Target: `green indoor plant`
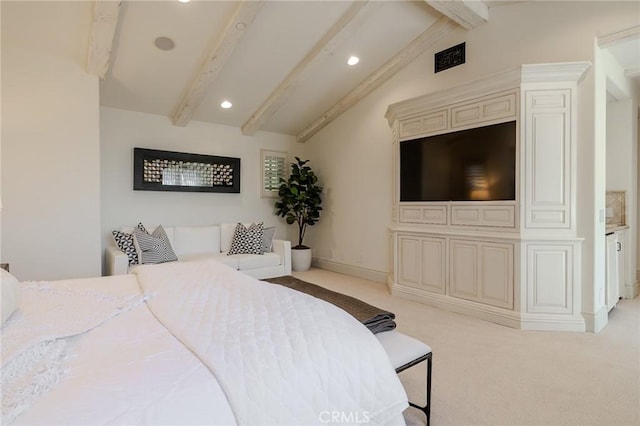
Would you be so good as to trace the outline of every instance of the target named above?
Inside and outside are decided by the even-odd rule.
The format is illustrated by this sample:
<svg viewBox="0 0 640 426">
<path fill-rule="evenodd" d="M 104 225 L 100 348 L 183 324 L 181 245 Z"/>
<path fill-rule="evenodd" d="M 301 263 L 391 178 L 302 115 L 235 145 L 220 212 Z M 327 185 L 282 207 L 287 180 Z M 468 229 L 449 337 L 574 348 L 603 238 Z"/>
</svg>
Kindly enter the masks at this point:
<svg viewBox="0 0 640 426">
<path fill-rule="evenodd" d="M 288 224 L 296 224 L 298 228 L 298 244 L 292 247 L 292 265 L 294 270 L 305 270 L 309 268 L 311 260 L 311 249 L 303 244 L 307 227 L 316 224 L 320 217 L 322 201 L 321 197 L 322 187 L 317 184 L 318 179 L 312 169 L 307 165 L 308 161 L 295 157 L 296 161 L 291 163 L 291 172 L 288 178 L 280 180 L 281 184 L 278 193 L 279 199 L 275 204 L 276 214 L 284 218 Z"/>
</svg>

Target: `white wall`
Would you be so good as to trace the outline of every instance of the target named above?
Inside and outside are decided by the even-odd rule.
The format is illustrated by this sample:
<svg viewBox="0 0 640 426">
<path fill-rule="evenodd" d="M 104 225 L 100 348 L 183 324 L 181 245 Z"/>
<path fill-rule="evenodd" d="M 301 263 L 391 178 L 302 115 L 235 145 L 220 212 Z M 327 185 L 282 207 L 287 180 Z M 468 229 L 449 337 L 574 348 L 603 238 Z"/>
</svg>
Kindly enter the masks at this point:
<svg viewBox="0 0 640 426">
<path fill-rule="evenodd" d="M 626 190 L 626 224 L 630 226 L 630 230 L 626 232 L 625 249 L 627 253 L 626 269 L 624 273 L 626 283 L 630 286 L 636 283 L 636 271 L 638 263 L 638 228 L 639 224 L 638 205 L 638 118 L 640 98 L 640 90 L 634 82 L 626 76 L 624 70 L 606 47 L 598 50 L 600 63 L 604 71 L 600 79 L 606 79 L 606 91 L 618 101 L 606 103 L 606 177 L 608 190 Z M 632 293 L 625 293 L 625 297 L 629 297 Z"/>
<path fill-rule="evenodd" d="M 630 226 L 630 231 L 626 232 L 625 248 L 628 259 L 624 273 L 626 284 L 631 285 L 635 284 L 637 249 L 636 230 L 637 224 L 637 172 L 637 148 L 638 144 L 636 122 L 637 124 L 637 103 L 630 99 L 607 103 L 607 190 L 622 190 L 626 192 L 626 198 L 625 223 Z"/>
<path fill-rule="evenodd" d="M 324 217 L 310 235 L 310 242 L 319 260 L 327 265 L 383 275 L 389 270 L 390 248 L 386 228 L 390 224 L 391 194 L 391 134 L 383 115 L 389 104 L 449 87 L 526 63 L 541 63 L 594 60 L 594 37 L 637 25 L 640 6 L 634 2 L 603 2 L 532 2 L 516 3 L 491 9 L 489 23 L 467 33 L 461 30 L 451 34 L 399 73 L 320 132 L 305 145 L 305 152 L 315 165 L 325 184 L 328 202 Z M 604 259 L 596 246 L 604 243 L 604 223 L 598 222 L 598 209 L 604 209 L 604 163 L 598 167 L 602 170 L 595 174 L 597 160 L 594 133 L 594 70 L 590 69 L 579 86 L 578 127 L 578 234 L 584 238 L 582 279 L 585 287 L 583 305 L 588 313 L 597 310 L 594 291 L 595 281 L 604 282 Z M 433 53 L 466 40 L 467 64 L 433 75 Z M 595 187 L 601 187 L 602 196 L 598 198 Z"/>
<path fill-rule="evenodd" d="M 102 223 L 101 230 L 103 249 L 111 237 L 110 231 L 116 227 L 135 225 L 140 221 L 149 225 L 201 225 L 232 222 L 264 221 L 266 225 L 275 225 L 279 227 L 275 238 L 288 239 L 292 229 L 274 214 L 275 198 L 261 198 L 260 186 L 261 182 L 260 149 L 266 149 L 289 152 L 290 162 L 301 148 L 293 136 L 262 132 L 250 137 L 242 135 L 239 128 L 192 121 L 185 127 L 173 126 L 167 117 L 103 107 L 101 111 L 101 189 Z M 177 192 L 147 191 L 133 191 L 133 147 L 241 158 L 241 192 L 237 194 Z"/>
<path fill-rule="evenodd" d="M 635 184 L 631 181 L 632 171 L 632 166 L 635 162 L 633 157 L 630 157 L 632 153 L 632 143 L 636 141 L 633 131 L 634 127 L 633 122 L 636 119 L 631 98 L 619 101 L 611 102 L 607 103 L 607 156 L 606 160 L 607 168 L 607 190 L 623 190 L 628 192 Z"/>
<path fill-rule="evenodd" d="M 12 273 L 22 280 L 41 280 L 93 276 L 100 274 L 99 115 L 99 90 L 97 77 L 86 74 L 84 69 L 91 11 L 91 2 L 10 2 L 2 1 L 2 12 L 2 262 L 9 262 Z"/>
</svg>

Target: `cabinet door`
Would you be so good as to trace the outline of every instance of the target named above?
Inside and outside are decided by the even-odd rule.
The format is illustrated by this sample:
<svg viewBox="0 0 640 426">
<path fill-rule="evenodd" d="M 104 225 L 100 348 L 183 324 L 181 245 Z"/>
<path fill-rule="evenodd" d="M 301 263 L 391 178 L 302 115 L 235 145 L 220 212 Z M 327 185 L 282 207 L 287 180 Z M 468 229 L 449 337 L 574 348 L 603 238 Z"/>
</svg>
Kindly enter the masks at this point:
<svg viewBox="0 0 640 426">
<path fill-rule="evenodd" d="M 450 292 L 452 296 L 475 301 L 502 308 L 513 309 L 513 289 L 514 283 L 513 262 L 513 244 L 459 240 L 451 239 L 450 244 L 451 264 L 450 275 Z"/>
<path fill-rule="evenodd" d="M 398 239 L 399 254 L 398 261 L 398 283 L 407 286 L 419 289 L 422 289 L 443 294 L 445 290 L 445 240 L 441 238 L 420 237 L 405 235 L 400 235 Z"/>
<path fill-rule="evenodd" d="M 618 297 L 624 297 L 625 292 L 627 267 L 627 255 L 628 251 L 626 247 L 626 231 L 619 231 L 616 232 L 618 243 L 617 243 L 618 281 Z"/>
<path fill-rule="evenodd" d="M 450 282 L 449 290 L 451 296 L 457 297 L 470 300 L 477 300 L 479 291 L 478 262 L 478 243 L 471 241 L 450 239 Z"/>
<path fill-rule="evenodd" d="M 416 288 L 420 288 L 421 284 L 421 265 L 420 260 L 421 242 L 419 237 L 407 236 L 398 236 L 398 250 L 399 254 L 397 259 L 398 265 L 398 283 L 404 285 Z"/>
<path fill-rule="evenodd" d="M 422 275 L 421 281 L 423 288 L 433 292 L 445 294 L 445 273 L 446 269 L 445 262 L 445 240 L 441 238 L 422 238 L 421 245 Z"/>
<path fill-rule="evenodd" d="M 618 258 L 617 245 L 618 241 L 615 233 L 612 233 L 606 236 L 606 282 L 605 284 L 606 288 L 605 293 L 607 310 L 610 310 L 614 307 L 618 300 L 619 289 L 619 281 Z"/>
<path fill-rule="evenodd" d="M 480 301 L 487 304 L 504 308 L 513 309 L 513 244 L 487 243 L 481 243 L 480 248 L 480 260 L 479 265 L 481 269 L 480 276 Z"/>
</svg>

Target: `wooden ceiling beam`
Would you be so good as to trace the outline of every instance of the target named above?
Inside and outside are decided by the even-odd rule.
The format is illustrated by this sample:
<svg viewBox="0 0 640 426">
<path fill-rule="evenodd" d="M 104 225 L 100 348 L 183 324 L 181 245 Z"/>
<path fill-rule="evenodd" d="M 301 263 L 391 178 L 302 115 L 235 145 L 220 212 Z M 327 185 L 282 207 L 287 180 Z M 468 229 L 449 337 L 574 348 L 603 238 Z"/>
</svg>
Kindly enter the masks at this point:
<svg viewBox="0 0 640 426">
<path fill-rule="evenodd" d="M 425 0 L 427 4 L 463 27 L 468 30 L 472 29 L 487 22 L 489 18 L 489 8 L 483 1 L 475 0 L 455 0 L 457 1 L 445 0 L 441 1 L 437 0 Z"/>
<path fill-rule="evenodd" d="M 264 2 L 258 1 L 245 0 L 239 3 L 225 27 L 217 37 L 210 52 L 194 78 L 174 112 L 172 119 L 174 125 L 184 127 L 191 119 L 193 115 L 204 99 L 206 91 L 218 76 L 249 27 L 254 20 Z"/>
<path fill-rule="evenodd" d="M 99 0 L 95 0 L 94 3 L 87 57 L 86 69 L 88 73 L 99 76 L 103 80 L 109 68 L 113 46 L 113 41 L 117 25 L 121 5 L 121 1 Z"/>
<path fill-rule="evenodd" d="M 448 18 L 443 16 L 408 45 L 369 76 L 356 87 L 297 135 L 297 142 L 305 142 L 340 115 L 357 103 L 399 71 L 427 49 L 432 46 L 450 32 L 457 28 L 456 24 Z"/>
<path fill-rule="evenodd" d="M 355 1 L 347 10 L 290 72 L 286 77 L 269 96 L 266 100 L 252 115 L 242 126 L 242 133 L 245 135 L 252 135 L 264 125 L 286 102 L 297 83 L 301 82 L 304 71 L 317 59 L 325 55 L 331 54 L 335 46 L 339 45 L 343 41 L 349 39 L 358 27 L 357 20 L 354 19 L 369 1 Z"/>
</svg>

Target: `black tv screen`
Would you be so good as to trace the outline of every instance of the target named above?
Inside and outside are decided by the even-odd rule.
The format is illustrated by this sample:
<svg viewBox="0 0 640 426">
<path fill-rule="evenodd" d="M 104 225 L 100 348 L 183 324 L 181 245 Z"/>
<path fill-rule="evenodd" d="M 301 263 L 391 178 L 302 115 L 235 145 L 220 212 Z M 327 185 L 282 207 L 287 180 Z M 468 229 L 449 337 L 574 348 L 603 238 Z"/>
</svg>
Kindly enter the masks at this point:
<svg viewBox="0 0 640 426">
<path fill-rule="evenodd" d="M 516 123 L 514 121 L 450 133 L 400 142 L 400 201 L 474 201 L 515 200 L 516 140 Z"/>
</svg>

